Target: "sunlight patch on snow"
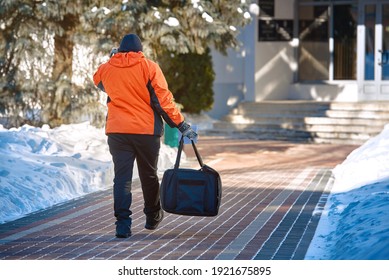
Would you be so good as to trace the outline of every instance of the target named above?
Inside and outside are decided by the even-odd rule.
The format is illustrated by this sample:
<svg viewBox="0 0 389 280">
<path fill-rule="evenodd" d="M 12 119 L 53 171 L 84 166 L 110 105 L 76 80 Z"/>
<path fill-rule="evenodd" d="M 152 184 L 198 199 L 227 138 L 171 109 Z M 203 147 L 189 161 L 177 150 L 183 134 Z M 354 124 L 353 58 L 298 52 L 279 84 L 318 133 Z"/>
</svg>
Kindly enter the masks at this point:
<svg viewBox="0 0 389 280">
<path fill-rule="evenodd" d="M 26 125 L 19 128 L 5 129 L 0 125 L 0 151 L 2 155 L 0 166 L 0 223 L 14 220 L 36 211 L 97 191 L 112 187 L 113 173 L 113 168 L 104 130 L 96 128 L 87 123 L 64 125 L 51 130 L 47 124 L 39 128 Z M 173 166 L 176 153 L 175 149 L 162 144 L 158 166 L 160 171 Z M 136 166 L 134 172 L 134 178 L 138 177 Z"/>
<path fill-rule="evenodd" d="M 306 255 L 305 259 L 325 259 L 334 260 L 338 259 L 351 260 L 370 260 L 389 259 L 389 221 L 388 217 L 389 211 L 389 125 L 386 125 L 383 131 L 352 152 L 346 159 L 333 170 L 334 183 L 314 237 Z"/>
</svg>

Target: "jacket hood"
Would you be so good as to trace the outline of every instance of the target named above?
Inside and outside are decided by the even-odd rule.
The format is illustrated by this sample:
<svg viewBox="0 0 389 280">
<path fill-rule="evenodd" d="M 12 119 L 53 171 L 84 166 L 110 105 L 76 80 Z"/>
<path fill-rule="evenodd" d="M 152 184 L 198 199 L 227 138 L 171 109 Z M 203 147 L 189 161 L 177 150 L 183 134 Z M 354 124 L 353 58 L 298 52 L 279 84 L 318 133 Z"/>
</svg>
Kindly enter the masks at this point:
<svg viewBox="0 0 389 280">
<path fill-rule="evenodd" d="M 111 57 L 108 63 L 112 65 L 112 66 L 124 68 L 127 67 L 131 67 L 141 62 L 145 57 L 143 53 L 141 52 L 127 52 L 125 53 L 117 53 Z"/>
</svg>

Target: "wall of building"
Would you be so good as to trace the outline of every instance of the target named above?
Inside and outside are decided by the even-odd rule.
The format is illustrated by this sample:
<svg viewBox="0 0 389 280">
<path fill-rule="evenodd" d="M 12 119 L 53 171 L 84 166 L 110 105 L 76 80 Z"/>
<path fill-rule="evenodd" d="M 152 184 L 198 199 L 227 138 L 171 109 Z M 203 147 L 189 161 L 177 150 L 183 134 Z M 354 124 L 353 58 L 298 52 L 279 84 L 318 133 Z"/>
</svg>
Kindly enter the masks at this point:
<svg viewBox="0 0 389 280">
<path fill-rule="evenodd" d="M 226 115 L 242 101 L 285 100 L 350 101 L 358 101 L 358 86 L 357 81 L 315 82 L 299 82 L 297 73 L 298 67 L 297 54 L 298 42 L 296 38 L 290 41 L 258 41 L 258 20 L 262 15 L 255 16 L 251 24 L 245 27 L 241 32 L 238 38 L 243 44 L 238 51 L 228 50 L 228 56 L 224 56 L 216 51 L 212 52 L 214 68 L 216 75 L 214 83 L 214 107 L 208 113 L 211 117 L 219 119 Z M 295 16 L 295 0 L 275 0 L 274 17 L 271 19 L 280 20 L 293 20 Z M 324 47 L 329 48 L 326 42 Z"/>
<path fill-rule="evenodd" d="M 297 65 L 294 59 L 294 53 L 295 49 L 290 41 L 258 41 L 258 34 L 252 34 L 257 38 L 256 43 L 256 58 L 255 81 L 256 94 L 255 101 L 268 100 L 277 100 L 288 99 L 289 86 L 293 84 L 294 74 L 297 69 Z M 283 0 L 274 0 L 274 16 L 268 19 L 275 20 L 293 20 L 294 16 L 294 0 L 285 1 Z M 267 15 L 260 11 L 259 16 L 262 20 L 267 20 Z"/>
<path fill-rule="evenodd" d="M 295 100 L 305 100 L 326 101 L 330 101 L 353 102 L 358 101 L 358 86 L 356 82 L 343 82 L 341 83 L 336 83 L 332 84 L 328 83 L 312 83 L 308 84 L 300 83 L 291 84 L 289 87 L 288 98 L 286 99 Z"/>
<path fill-rule="evenodd" d="M 214 104 L 212 109 L 207 113 L 213 118 L 219 119 L 223 116 L 227 114 L 241 102 L 244 98 L 244 58 L 241 53 L 232 50 L 228 50 L 228 55 L 224 56 L 216 50 L 212 50 L 213 67 L 216 75 L 213 86 L 214 94 Z"/>
<path fill-rule="evenodd" d="M 297 65 L 293 57 L 293 47 L 287 42 L 258 42 L 256 48 L 256 60 L 255 83 L 256 92 L 255 101 L 270 100 L 277 100 L 288 99 L 289 87 L 293 82 L 293 77 L 294 73 L 297 69 Z"/>
<path fill-rule="evenodd" d="M 226 115 L 242 101 L 255 101 L 256 92 L 255 85 L 254 76 L 256 65 L 255 59 L 256 55 L 256 32 L 257 24 L 255 19 L 250 24 L 240 31 L 238 39 L 242 44 L 238 50 L 229 49 L 226 56 L 223 55 L 216 50 L 212 50 L 213 65 L 216 76 L 213 86 L 214 94 L 214 104 L 212 109 L 207 112 L 210 117 L 219 119 Z"/>
<path fill-rule="evenodd" d="M 298 82 L 298 77 L 297 70 L 300 71 L 299 75 L 304 76 L 304 71 L 314 71 L 309 67 L 304 67 L 304 62 L 300 62 L 300 69 L 297 59 L 298 40 L 296 38 L 286 42 L 273 41 L 265 42 L 256 41 L 255 90 L 256 88 L 255 101 L 270 100 L 316 100 L 321 101 L 325 100 L 344 101 L 358 101 L 358 86 L 357 81 L 353 81 L 315 82 Z M 274 16 L 271 20 L 293 20 L 295 17 L 295 0 L 275 0 Z M 323 55 L 328 51 L 328 42 L 323 44 Z M 322 74 L 328 77 L 328 69 L 322 69 L 327 72 Z M 264 18 L 260 13 L 259 18 L 266 19 L 266 15 Z M 316 42 L 314 48 L 320 47 Z M 252 36 L 257 37 L 257 32 Z M 305 42 L 305 48 L 309 47 Z"/>
</svg>

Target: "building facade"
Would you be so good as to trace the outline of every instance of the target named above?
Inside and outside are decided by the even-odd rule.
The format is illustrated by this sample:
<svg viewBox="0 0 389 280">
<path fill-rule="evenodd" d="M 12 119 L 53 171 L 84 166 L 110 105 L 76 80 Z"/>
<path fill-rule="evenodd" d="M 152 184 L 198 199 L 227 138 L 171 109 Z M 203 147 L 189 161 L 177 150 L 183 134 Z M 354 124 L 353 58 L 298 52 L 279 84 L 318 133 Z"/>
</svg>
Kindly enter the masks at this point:
<svg viewBox="0 0 389 280">
<path fill-rule="evenodd" d="M 354 102 L 370 100 L 389 100 L 389 0 L 258 0 L 257 10 L 252 11 L 254 18 L 250 25 L 242 30 L 239 38 L 243 47 L 238 51 L 230 50 L 228 56 L 224 57 L 216 52 L 213 53 L 216 78 L 214 85 L 215 95 L 215 107 L 209 112 L 212 117 L 219 117 L 225 114 L 241 101 L 287 100 L 348 101 Z"/>
</svg>

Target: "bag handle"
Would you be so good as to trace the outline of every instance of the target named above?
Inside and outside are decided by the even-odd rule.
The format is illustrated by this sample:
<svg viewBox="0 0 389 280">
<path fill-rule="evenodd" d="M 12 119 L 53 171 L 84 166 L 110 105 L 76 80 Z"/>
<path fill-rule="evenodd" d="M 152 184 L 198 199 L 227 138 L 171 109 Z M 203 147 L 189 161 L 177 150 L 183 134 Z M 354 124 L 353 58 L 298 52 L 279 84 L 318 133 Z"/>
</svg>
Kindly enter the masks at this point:
<svg viewBox="0 0 389 280">
<path fill-rule="evenodd" d="M 174 169 L 178 169 L 179 167 L 181 156 L 183 148 L 184 142 L 184 136 L 181 136 L 179 144 L 177 156 L 176 161 L 174 167 Z M 191 140 L 191 143 L 197 159 L 201 167 L 205 166 L 204 165 L 203 161 L 201 157 L 193 140 Z"/>
</svg>

